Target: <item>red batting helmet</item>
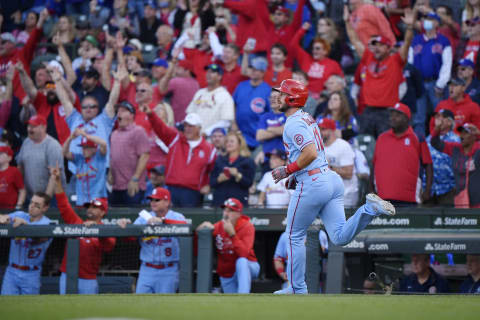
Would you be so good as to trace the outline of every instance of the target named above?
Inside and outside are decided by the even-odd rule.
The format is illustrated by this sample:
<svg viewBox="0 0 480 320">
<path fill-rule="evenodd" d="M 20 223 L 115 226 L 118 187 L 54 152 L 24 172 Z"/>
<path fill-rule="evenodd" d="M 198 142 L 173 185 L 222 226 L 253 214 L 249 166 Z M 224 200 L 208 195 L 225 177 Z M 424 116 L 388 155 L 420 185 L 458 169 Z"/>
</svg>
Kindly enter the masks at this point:
<svg viewBox="0 0 480 320">
<path fill-rule="evenodd" d="M 289 106 L 294 107 L 303 107 L 308 99 L 308 91 L 307 87 L 300 82 L 296 80 L 290 79 L 286 79 L 281 82 L 280 87 L 274 89 L 274 90 L 285 93 L 288 95 L 285 99 L 285 103 Z"/>
</svg>

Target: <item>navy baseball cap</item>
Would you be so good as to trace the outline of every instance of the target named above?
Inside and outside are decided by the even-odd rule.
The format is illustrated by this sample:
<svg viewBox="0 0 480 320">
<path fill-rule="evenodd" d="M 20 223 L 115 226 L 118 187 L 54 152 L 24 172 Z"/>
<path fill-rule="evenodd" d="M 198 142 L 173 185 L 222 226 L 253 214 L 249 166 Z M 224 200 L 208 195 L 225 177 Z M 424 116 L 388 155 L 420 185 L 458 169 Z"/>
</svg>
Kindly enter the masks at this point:
<svg viewBox="0 0 480 320">
<path fill-rule="evenodd" d="M 465 86 L 466 84 L 466 83 L 463 79 L 456 77 L 454 78 L 453 78 L 447 83 L 450 85 L 456 85 Z"/>
<path fill-rule="evenodd" d="M 224 135 L 228 134 L 227 133 L 225 129 L 221 127 L 216 127 L 218 128 L 213 129 L 211 133 L 211 135 L 212 135 L 217 132 L 221 132 Z"/>
<path fill-rule="evenodd" d="M 158 58 L 154 60 L 153 65 L 153 66 L 162 67 L 168 68 L 168 61 L 166 59 Z"/>
<path fill-rule="evenodd" d="M 222 67 L 217 64 L 211 64 L 209 65 L 204 67 L 204 70 L 209 70 L 219 73 L 221 75 L 223 75 L 224 72 Z"/>
<path fill-rule="evenodd" d="M 455 118 L 454 114 L 451 110 L 445 109 L 440 109 L 439 111 L 434 114 L 438 114 L 442 115 L 445 118 L 450 118 L 448 119 L 454 120 Z"/>
<path fill-rule="evenodd" d="M 461 59 L 458 63 L 459 66 L 468 67 L 472 68 L 472 70 L 475 66 L 474 62 L 472 60 L 464 58 L 465 59 Z"/>
<path fill-rule="evenodd" d="M 154 9 L 157 9 L 157 5 L 155 1 L 150 0 L 146 2 L 145 2 L 144 6 L 149 6 Z"/>
<path fill-rule="evenodd" d="M 441 20 L 441 19 L 439 15 L 438 15 L 434 12 L 429 12 L 426 16 L 426 18 L 430 19 L 434 19 L 438 21 L 440 24 Z"/>
<path fill-rule="evenodd" d="M 129 101 L 124 100 L 117 104 L 117 110 L 122 107 L 126 109 L 131 113 L 135 115 L 136 111 L 133 105 L 128 102 Z"/>
</svg>

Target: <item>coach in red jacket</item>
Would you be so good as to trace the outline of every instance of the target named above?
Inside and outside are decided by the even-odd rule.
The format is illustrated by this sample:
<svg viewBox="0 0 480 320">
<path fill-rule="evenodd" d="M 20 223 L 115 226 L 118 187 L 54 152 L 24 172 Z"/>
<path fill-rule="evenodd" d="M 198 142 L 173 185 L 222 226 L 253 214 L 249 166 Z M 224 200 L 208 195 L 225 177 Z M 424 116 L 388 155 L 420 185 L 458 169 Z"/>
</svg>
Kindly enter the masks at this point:
<svg viewBox="0 0 480 320">
<path fill-rule="evenodd" d="M 220 278 L 222 289 L 224 293 L 250 293 L 251 284 L 251 280 L 257 277 L 260 270 L 260 266 L 258 262 L 253 249 L 255 234 L 255 229 L 248 216 L 242 214 L 243 206 L 241 202 L 235 198 L 228 198 L 222 206 L 223 210 L 223 219 L 213 225 L 207 221 L 200 224 L 197 230 L 204 228 L 212 228 L 218 256 L 217 263 L 217 272 Z"/>
<path fill-rule="evenodd" d="M 168 126 L 153 112 L 148 107 L 141 110 L 146 113 L 153 129 L 158 137 L 169 149 L 167 156 L 167 165 L 165 175 L 165 180 L 172 197 L 172 204 L 176 207 L 196 207 L 201 206 L 204 194 L 208 194 L 210 190 L 209 183 L 209 175 L 213 168 L 216 155 L 216 149 L 200 135 L 201 129 L 201 119 L 196 113 L 191 113 L 186 116 L 184 122 L 184 131 L 180 132 L 174 128 Z"/>
</svg>

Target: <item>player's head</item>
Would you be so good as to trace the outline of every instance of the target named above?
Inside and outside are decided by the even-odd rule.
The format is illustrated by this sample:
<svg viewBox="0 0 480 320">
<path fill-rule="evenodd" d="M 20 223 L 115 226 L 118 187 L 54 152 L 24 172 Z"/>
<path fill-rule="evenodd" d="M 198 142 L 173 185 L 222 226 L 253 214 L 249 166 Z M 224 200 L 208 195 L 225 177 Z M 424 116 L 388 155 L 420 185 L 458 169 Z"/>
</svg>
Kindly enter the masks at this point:
<svg viewBox="0 0 480 320">
<path fill-rule="evenodd" d="M 228 220 L 230 220 L 233 225 L 236 221 L 241 215 L 243 211 L 243 205 L 238 199 L 234 198 L 229 198 L 220 206 L 223 210 L 223 219 Z"/>
<path fill-rule="evenodd" d="M 108 202 L 107 202 L 106 198 L 97 198 L 93 199 L 89 202 L 84 203 L 84 207 L 87 208 L 86 217 L 87 215 L 87 220 L 95 221 L 96 222 L 100 222 L 101 220 L 107 212 L 108 210 Z"/>
<path fill-rule="evenodd" d="M 37 218 L 43 216 L 44 213 L 48 210 L 51 199 L 51 197 L 46 194 L 42 192 L 36 192 L 31 199 L 29 204 L 28 211 L 29 215 L 33 218 Z"/>
<path fill-rule="evenodd" d="M 158 187 L 154 189 L 152 193 L 148 198 L 150 201 L 151 210 L 157 214 L 163 214 L 167 212 L 169 208 L 171 199 L 171 195 L 169 191 L 169 190 L 166 189 L 161 187 Z"/>
<path fill-rule="evenodd" d="M 285 112 L 291 107 L 295 108 L 299 108 L 304 106 L 308 98 L 308 89 L 304 84 L 299 81 L 291 79 L 287 79 L 282 81 L 280 87 L 273 89 L 280 92 L 280 102 L 281 104 L 280 111 Z"/>
<path fill-rule="evenodd" d="M 413 254 L 411 257 L 412 267 L 412 271 L 416 274 L 422 274 L 426 272 L 429 268 L 430 263 L 428 254 Z"/>
</svg>

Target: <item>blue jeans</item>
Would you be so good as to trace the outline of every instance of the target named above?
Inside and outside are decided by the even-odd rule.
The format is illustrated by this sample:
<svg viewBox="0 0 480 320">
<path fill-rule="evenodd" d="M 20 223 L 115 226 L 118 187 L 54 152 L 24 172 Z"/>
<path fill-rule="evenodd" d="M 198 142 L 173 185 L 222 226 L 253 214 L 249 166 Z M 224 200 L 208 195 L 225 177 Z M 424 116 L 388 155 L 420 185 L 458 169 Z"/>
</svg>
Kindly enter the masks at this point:
<svg viewBox="0 0 480 320">
<path fill-rule="evenodd" d="M 426 136 L 427 116 L 434 111 L 437 105 L 442 99 L 442 97 L 437 97 L 434 90 L 435 86 L 435 81 L 430 81 L 428 82 L 424 82 L 424 92 L 422 96 L 417 100 L 416 107 L 417 109 L 413 116 L 413 127 L 416 133 Z"/>
<path fill-rule="evenodd" d="M 258 262 L 254 261 L 250 261 L 246 258 L 241 257 L 236 260 L 236 267 L 234 275 L 230 278 L 220 277 L 220 280 L 223 292 L 229 294 L 237 293 L 242 294 L 246 294 L 250 293 L 251 285 L 251 280 L 257 278 L 260 270 L 260 266 Z"/>
<path fill-rule="evenodd" d="M 368 225 L 375 215 L 373 208 L 367 204 L 360 207 L 351 218 L 346 221 L 344 210 L 344 187 L 343 182 L 339 175 L 328 169 L 324 172 L 310 176 L 305 172 L 297 176 L 297 186 L 291 198 L 287 214 L 287 225 L 286 230 L 288 237 L 288 249 L 287 276 L 295 294 L 308 294 L 305 278 L 306 250 L 305 243 L 306 231 L 319 213 L 330 239 L 336 245 L 342 246 L 347 244 L 361 231 Z"/>
<path fill-rule="evenodd" d="M 78 294 L 98 294 L 99 289 L 97 279 L 84 279 L 78 278 Z M 62 272 L 60 277 L 59 286 L 59 291 L 61 295 L 65 295 L 66 293 L 66 274 Z"/>
<path fill-rule="evenodd" d="M 2 283 L 1 294 L 4 295 L 30 295 L 39 294 L 40 290 L 41 283 L 40 282 L 41 270 L 35 270 L 27 271 L 21 270 L 8 266 L 6 269 Z"/>
<path fill-rule="evenodd" d="M 136 294 L 158 293 L 162 293 L 166 294 L 171 293 L 176 293 L 178 288 L 179 278 L 179 268 L 178 263 L 175 263 L 174 266 L 163 269 L 157 269 L 147 266 L 143 262 L 140 269 L 136 287 Z"/>
</svg>

